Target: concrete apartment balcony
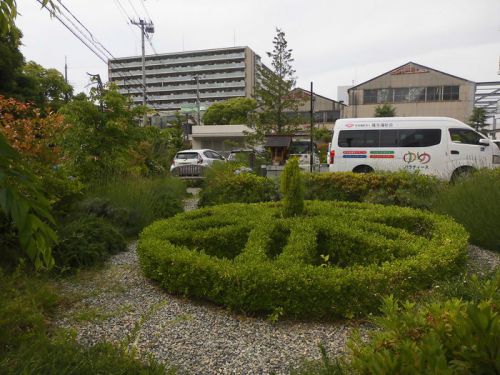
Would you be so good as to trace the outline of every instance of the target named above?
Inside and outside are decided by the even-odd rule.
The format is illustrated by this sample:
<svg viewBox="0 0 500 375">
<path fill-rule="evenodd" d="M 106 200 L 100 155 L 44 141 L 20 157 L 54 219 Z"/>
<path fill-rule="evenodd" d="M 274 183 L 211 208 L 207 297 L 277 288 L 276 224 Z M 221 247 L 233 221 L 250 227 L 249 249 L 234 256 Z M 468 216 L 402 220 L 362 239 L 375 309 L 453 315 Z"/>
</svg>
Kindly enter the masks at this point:
<svg viewBox="0 0 500 375">
<path fill-rule="evenodd" d="M 240 59 L 245 59 L 245 52 L 236 53 L 213 55 L 209 55 L 185 57 L 172 57 L 150 56 L 146 56 L 145 64 L 147 67 L 152 66 L 179 65 L 177 64 L 189 64 L 203 62 L 210 62 Z M 120 62 L 120 60 L 112 60 L 109 65 L 111 69 L 132 68 L 142 68 L 142 62 L 140 58 L 138 60 L 131 62 Z"/>
</svg>

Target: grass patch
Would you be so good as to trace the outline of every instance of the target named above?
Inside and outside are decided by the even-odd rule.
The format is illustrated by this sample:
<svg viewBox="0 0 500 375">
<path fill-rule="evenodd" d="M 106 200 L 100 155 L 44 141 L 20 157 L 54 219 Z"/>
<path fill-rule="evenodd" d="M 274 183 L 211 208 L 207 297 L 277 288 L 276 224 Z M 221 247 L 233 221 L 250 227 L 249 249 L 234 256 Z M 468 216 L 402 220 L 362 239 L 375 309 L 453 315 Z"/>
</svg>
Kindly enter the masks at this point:
<svg viewBox="0 0 500 375">
<path fill-rule="evenodd" d="M 446 214 L 452 217 L 458 222 L 463 225 L 470 234 L 470 242 L 481 247 L 500 252 L 500 237 L 498 229 L 500 222 L 500 211 L 498 204 L 500 201 L 500 170 L 482 170 L 459 181 L 440 193 L 435 203 L 433 208 L 435 212 Z"/>
</svg>

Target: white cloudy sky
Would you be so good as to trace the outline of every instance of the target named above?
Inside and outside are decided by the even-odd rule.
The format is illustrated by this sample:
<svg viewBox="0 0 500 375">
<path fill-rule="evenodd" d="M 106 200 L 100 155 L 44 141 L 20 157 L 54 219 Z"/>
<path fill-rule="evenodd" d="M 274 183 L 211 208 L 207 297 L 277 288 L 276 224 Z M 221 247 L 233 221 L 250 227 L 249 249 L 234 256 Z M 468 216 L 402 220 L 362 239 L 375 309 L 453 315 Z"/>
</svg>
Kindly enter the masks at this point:
<svg viewBox="0 0 500 375">
<path fill-rule="evenodd" d="M 316 93 L 337 98 L 337 86 L 362 82 L 407 62 L 412 61 L 474 81 L 500 81 L 498 74 L 500 51 L 500 0 L 421 0 L 415 1 L 393 0 L 252 0 L 61 0 L 115 57 L 140 54 L 140 34 L 137 27 L 129 25 L 118 4 L 122 5 L 129 16 L 137 18 L 136 12 L 147 19 L 146 9 L 157 28 L 152 41 L 158 53 L 248 45 L 268 63 L 266 51 L 271 51 L 276 26 L 285 31 L 289 46 L 293 50 L 294 64 L 299 86 L 307 88 L 313 80 Z M 17 24 L 24 34 L 22 50 L 27 60 L 33 60 L 47 67 L 53 67 L 63 71 L 65 55 L 68 60 L 69 81 L 75 86 L 77 92 L 83 90 L 89 81 L 85 72 L 98 73 L 107 80 L 107 67 L 55 19 L 39 6 L 35 0 L 18 0 L 19 16 Z M 153 53 L 147 44 L 147 53 Z"/>
</svg>

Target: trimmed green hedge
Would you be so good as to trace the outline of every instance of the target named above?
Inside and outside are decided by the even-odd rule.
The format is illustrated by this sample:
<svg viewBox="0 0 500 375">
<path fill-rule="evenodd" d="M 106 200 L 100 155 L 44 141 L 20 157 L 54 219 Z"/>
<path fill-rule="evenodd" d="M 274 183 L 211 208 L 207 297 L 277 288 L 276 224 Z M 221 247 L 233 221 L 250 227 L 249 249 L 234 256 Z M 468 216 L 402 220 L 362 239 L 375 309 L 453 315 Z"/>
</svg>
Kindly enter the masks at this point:
<svg viewBox="0 0 500 375">
<path fill-rule="evenodd" d="M 141 267 L 147 276 L 159 282 L 167 291 L 209 300 L 238 311 L 271 314 L 283 314 L 290 317 L 318 319 L 361 316 L 378 310 L 382 296 L 390 293 L 399 298 L 405 298 L 417 291 L 430 286 L 435 280 L 447 277 L 460 271 L 465 263 L 467 235 L 462 227 L 446 217 L 411 209 L 367 204 L 307 201 L 304 216 L 285 219 L 281 217 L 281 203 L 249 204 L 232 204 L 207 208 L 186 213 L 154 223 L 143 231 L 139 241 L 138 250 Z"/>
<path fill-rule="evenodd" d="M 378 203 L 429 209 L 436 194 L 443 189 L 445 183 L 432 176 L 401 171 L 397 172 L 355 173 L 347 172 L 304 174 L 305 192 L 306 199 L 313 200 L 333 200 Z"/>
<path fill-rule="evenodd" d="M 203 189 L 200 194 L 199 206 L 208 206 L 229 203 L 255 203 L 276 200 L 279 196 L 277 185 L 271 180 L 248 172 L 238 173 L 239 166 L 236 164 L 229 163 L 227 164 L 214 166 L 208 173 Z"/>
</svg>

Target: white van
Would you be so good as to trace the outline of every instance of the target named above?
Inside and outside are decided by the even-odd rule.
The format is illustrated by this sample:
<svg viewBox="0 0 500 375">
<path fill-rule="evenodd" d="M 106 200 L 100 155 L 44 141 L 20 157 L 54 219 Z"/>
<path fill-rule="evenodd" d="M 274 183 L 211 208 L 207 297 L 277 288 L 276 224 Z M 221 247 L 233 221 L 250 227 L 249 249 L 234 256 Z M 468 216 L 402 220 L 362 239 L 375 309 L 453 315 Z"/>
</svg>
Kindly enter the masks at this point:
<svg viewBox="0 0 500 375">
<path fill-rule="evenodd" d="M 329 147 L 328 163 L 330 172 L 343 171 L 350 171 L 364 173 L 377 170 L 392 171 L 400 170 L 419 171 L 424 174 L 431 174 L 445 180 L 449 180 L 474 169 L 485 167 L 500 167 L 500 149 L 490 140 L 467 125 L 455 119 L 443 117 L 393 117 L 391 118 L 363 118 L 341 119 L 336 121 L 332 142 Z"/>
</svg>

